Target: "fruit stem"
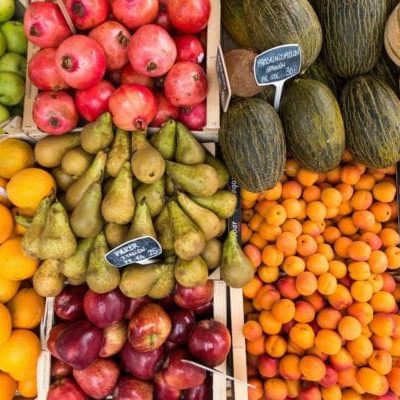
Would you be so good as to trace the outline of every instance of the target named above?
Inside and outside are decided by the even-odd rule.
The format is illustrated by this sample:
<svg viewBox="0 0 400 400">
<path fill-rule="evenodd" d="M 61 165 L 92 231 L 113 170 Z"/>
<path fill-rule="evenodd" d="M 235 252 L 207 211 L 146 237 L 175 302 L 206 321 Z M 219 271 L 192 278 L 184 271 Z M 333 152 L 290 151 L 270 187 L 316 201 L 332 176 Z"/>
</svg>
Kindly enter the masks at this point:
<svg viewBox="0 0 400 400">
<path fill-rule="evenodd" d="M 60 125 L 59 122 L 58 118 L 54 117 L 51 117 L 49 121 L 50 125 L 54 128 L 56 128 Z"/>
<path fill-rule="evenodd" d="M 66 70 L 71 72 L 76 69 L 76 64 L 71 56 L 70 56 L 67 55 L 62 58 L 61 67 Z"/>
<path fill-rule="evenodd" d="M 128 37 L 125 36 L 122 31 L 120 31 L 117 37 L 118 43 L 120 43 L 122 47 L 126 48 L 128 46 L 129 42 L 129 41 Z"/>
<path fill-rule="evenodd" d="M 145 121 L 142 119 L 139 118 L 134 121 L 134 125 L 136 129 L 136 130 L 140 131 L 138 130 L 144 130 L 146 127 Z"/>
<path fill-rule="evenodd" d="M 30 27 L 29 32 L 31 36 L 33 36 L 37 37 L 40 36 L 40 32 L 41 30 L 37 24 L 34 24 Z"/>
<path fill-rule="evenodd" d="M 152 61 L 150 61 L 147 65 L 147 71 L 152 71 L 156 69 L 157 67 L 157 66 L 156 62 Z"/>
</svg>

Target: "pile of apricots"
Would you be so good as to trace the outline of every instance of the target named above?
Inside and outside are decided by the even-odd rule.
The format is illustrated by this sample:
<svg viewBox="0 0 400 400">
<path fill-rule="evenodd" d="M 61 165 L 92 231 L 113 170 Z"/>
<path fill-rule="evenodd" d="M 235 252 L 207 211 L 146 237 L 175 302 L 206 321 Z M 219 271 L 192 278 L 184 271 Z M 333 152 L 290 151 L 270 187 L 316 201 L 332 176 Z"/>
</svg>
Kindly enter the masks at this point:
<svg viewBox="0 0 400 400">
<path fill-rule="evenodd" d="M 400 236 L 398 232 L 398 210 L 396 198 L 396 167 L 373 170 L 353 161 L 346 151 L 341 166 L 323 175 L 301 168 L 295 160 L 288 159 L 282 180 L 272 189 L 258 194 L 241 190 L 243 212 L 242 239 L 244 251 L 257 270 L 256 277 L 243 288 L 246 321 L 243 327 L 248 359 L 249 400 L 284 400 L 288 399 L 311 400 L 394 400 L 400 398 L 400 317 L 397 304 L 400 300 L 400 287 L 395 278 L 395 271 L 400 268 Z"/>
</svg>

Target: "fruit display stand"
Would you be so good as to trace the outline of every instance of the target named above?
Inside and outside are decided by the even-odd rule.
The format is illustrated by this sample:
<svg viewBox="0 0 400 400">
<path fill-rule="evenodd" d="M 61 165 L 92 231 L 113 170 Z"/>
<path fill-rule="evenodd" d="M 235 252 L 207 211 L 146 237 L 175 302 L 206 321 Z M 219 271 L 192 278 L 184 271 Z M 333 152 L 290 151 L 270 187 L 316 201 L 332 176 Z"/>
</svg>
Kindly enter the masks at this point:
<svg viewBox="0 0 400 400">
<path fill-rule="evenodd" d="M 207 30 L 206 57 L 206 71 L 208 83 L 207 106 L 207 117 L 205 127 L 200 131 L 192 131 L 197 139 L 203 142 L 218 142 L 218 132 L 220 125 L 220 110 L 219 101 L 220 103 L 219 88 L 216 67 L 218 47 L 220 43 L 220 27 L 221 23 L 220 8 L 220 0 L 211 0 L 211 12 Z M 32 118 L 33 103 L 38 93 L 38 89 L 34 86 L 27 75 L 26 82 L 24 108 L 24 114 L 22 124 L 22 130 L 35 139 L 39 139 L 47 135 L 38 129 Z M 33 55 L 40 51 L 38 47 L 28 42 L 27 62 L 29 62 Z M 67 21 L 69 26 L 75 29 L 62 1 L 55 1 L 60 7 Z M 80 131 L 83 129 L 78 127 L 75 131 Z M 156 128 L 151 128 L 150 131 L 159 130 Z"/>
</svg>

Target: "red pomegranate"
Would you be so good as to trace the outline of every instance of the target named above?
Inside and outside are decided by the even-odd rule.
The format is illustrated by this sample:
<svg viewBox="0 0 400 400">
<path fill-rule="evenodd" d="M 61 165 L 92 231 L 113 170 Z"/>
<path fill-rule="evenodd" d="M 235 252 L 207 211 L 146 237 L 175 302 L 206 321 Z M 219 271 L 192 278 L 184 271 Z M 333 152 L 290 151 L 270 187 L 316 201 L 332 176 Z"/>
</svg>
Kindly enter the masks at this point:
<svg viewBox="0 0 400 400">
<path fill-rule="evenodd" d="M 44 92 L 41 92 L 36 98 L 33 105 L 33 119 L 38 128 L 42 131 L 54 135 L 61 135 L 75 129 L 78 123 L 79 117 L 72 97 L 64 91 L 48 91 Z"/>
<path fill-rule="evenodd" d="M 104 52 L 100 45 L 93 39 L 83 35 L 75 35 L 66 39 L 58 48 L 56 52 L 56 64 L 60 74 L 66 83 L 76 89 L 86 89 L 96 84 L 103 78 L 106 68 L 106 57 Z"/>
<path fill-rule="evenodd" d="M 76 28 L 80 30 L 87 30 L 92 28 L 98 25 L 107 20 L 108 16 L 110 12 L 110 8 L 107 0 L 64 0 L 67 10 Z"/>
<path fill-rule="evenodd" d="M 200 64 L 203 62 L 205 55 L 205 51 L 203 46 L 199 38 L 193 35 L 183 34 L 184 35 L 179 35 L 174 38 L 175 43 L 177 48 L 177 61 L 189 61 Z"/>
<path fill-rule="evenodd" d="M 75 103 L 79 113 L 83 118 L 90 122 L 95 120 L 98 117 L 105 112 L 109 111 L 109 99 L 116 88 L 109 82 L 104 79 L 95 85 L 87 89 L 82 90 L 78 90 L 75 95 Z"/>
<path fill-rule="evenodd" d="M 156 24 L 164 28 L 165 30 L 170 31 L 172 27 L 169 21 L 168 14 L 165 12 L 167 11 L 159 11 L 159 12 L 155 21 L 155 25 Z"/>
<path fill-rule="evenodd" d="M 146 86 L 151 89 L 153 88 L 155 84 L 153 78 L 138 73 L 133 70 L 130 64 L 126 64 L 128 65 L 125 65 L 121 72 L 120 78 L 122 84 L 130 84 L 128 83 L 134 84 L 132 83 L 140 84 Z"/>
<path fill-rule="evenodd" d="M 114 70 L 122 68 L 128 61 L 127 47 L 131 36 L 128 30 L 121 24 L 115 21 L 107 21 L 92 30 L 89 34 L 90 37 L 100 44 L 104 51 L 106 56 L 107 68 L 109 70 Z"/>
<path fill-rule="evenodd" d="M 56 66 L 55 58 L 56 56 L 56 50 L 53 48 L 46 48 L 41 50 L 32 57 L 28 65 L 28 76 L 34 85 L 41 90 L 46 90 L 46 91 L 67 89 L 69 87 L 60 75 Z"/>
<path fill-rule="evenodd" d="M 191 130 L 202 130 L 206 123 L 206 102 L 204 102 L 199 104 L 192 107 L 186 107 L 180 109 L 179 117 L 178 119 L 186 126 Z"/>
<path fill-rule="evenodd" d="M 52 47 L 56 47 L 65 39 L 72 34 L 58 5 L 50 2 L 34 2 L 27 7 L 24 17 L 24 32 L 29 41 L 42 48 Z"/>
<path fill-rule="evenodd" d="M 133 34 L 128 49 L 128 55 L 131 66 L 137 72 L 144 75 L 152 77 L 158 77 L 167 73 L 173 65 L 176 59 L 177 53 L 176 46 L 172 38 L 164 28 L 154 24 L 149 24 L 140 28 Z"/>
<path fill-rule="evenodd" d="M 129 29 L 133 30 L 150 23 L 156 19 L 159 8 L 159 4 L 158 0 L 111 0 L 112 13 L 114 17 Z"/>
<path fill-rule="evenodd" d="M 179 31 L 185 33 L 197 33 L 203 30 L 207 25 L 210 16 L 211 8 L 210 0 L 168 0 L 166 4 L 169 19 L 172 26 Z"/>
<path fill-rule="evenodd" d="M 208 87 L 207 78 L 205 72 L 198 64 L 190 62 L 178 62 L 170 70 L 164 82 L 164 93 L 168 101 L 172 104 L 178 107 L 189 107 L 194 106 L 204 101 L 207 95 Z"/>
<path fill-rule="evenodd" d="M 110 111 L 113 116 L 114 124 L 119 128 L 128 131 L 133 131 L 146 129 L 156 115 L 157 109 L 157 104 L 154 96 L 150 89 L 145 86 L 138 84 L 124 84 L 114 91 L 109 101 L 109 105 Z"/>
<path fill-rule="evenodd" d="M 158 93 L 156 94 L 157 108 L 157 113 L 152 122 L 151 126 L 155 127 L 159 127 L 163 124 L 170 119 L 178 119 L 179 113 L 179 108 L 175 107 L 170 103 L 168 101 L 163 94 Z"/>
</svg>

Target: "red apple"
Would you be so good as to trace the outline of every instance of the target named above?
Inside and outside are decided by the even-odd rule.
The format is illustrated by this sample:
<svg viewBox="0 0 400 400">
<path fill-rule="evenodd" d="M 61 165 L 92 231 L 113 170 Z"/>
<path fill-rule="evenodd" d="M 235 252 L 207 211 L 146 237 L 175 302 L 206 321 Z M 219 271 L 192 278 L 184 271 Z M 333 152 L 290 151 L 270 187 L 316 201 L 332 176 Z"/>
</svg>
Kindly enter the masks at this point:
<svg viewBox="0 0 400 400">
<path fill-rule="evenodd" d="M 182 391 L 171 387 L 167 384 L 163 378 L 162 373 L 163 372 L 157 372 L 155 375 L 153 380 L 154 384 L 154 400 L 180 400 Z"/>
<path fill-rule="evenodd" d="M 59 399 L 68 400 L 85 400 L 89 398 L 78 385 L 75 381 L 70 378 L 64 378 L 54 382 L 50 387 L 47 396 L 47 400 L 61 400 Z"/>
<path fill-rule="evenodd" d="M 192 355 L 205 365 L 212 367 L 219 365 L 224 362 L 231 348 L 231 337 L 229 331 L 225 325 L 218 321 L 212 320 L 203 320 L 198 323 L 193 332 L 189 340 L 189 349 Z"/>
<path fill-rule="evenodd" d="M 110 357 L 120 352 L 124 346 L 127 340 L 128 332 L 128 327 L 126 321 L 120 321 L 104 328 L 103 333 L 103 342 L 102 347 L 99 353 L 99 357 Z"/>
<path fill-rule="evenodd" d="M 162 299 L 158 300 L 158 304 L 165 310 L 169 313 L 169 312 L 177 309 L 176 305 L 174 301 L 174 294 L 171 294 Z"/>
<path fill-rule="evenodd" d="M 167 340 L 176 344 L 183 344 L 187 343 L 194 328 L 196 323 L 194 313 L 188 310 L 175 310 L 169 313 L 171 320 L 172 326 L 171 332 Z"/>
<path fill-rule="evenodd" d="M 63 290 L 55 299 L 54 307 L 55 313 L 61 319 L 70 321 L 74 321 L 84 316 L 83 302 L 83 298 L 85 294 L 88 289 L 86 285 L 74 286 L 68 284 Z"/>
<path fill-rule="evenodd" d="M 61 323 L 56 325 L 51 329 L 47 343 L 48 350 L 49 350 L 53 357 L 54 357 L 60 360 L 60 356 L 57 351 L 55 345 L 56 342 L 61 333 L 70 325 L 67 323 Z"/>
<path fill-rule="evenodd" d="M 206 378 L 206 374 L 204 370 L 188 363 L 183 362 L 183 360 L 190 360 L 189 354 L 185 350 L 177 349 L 170 354 L 166 368 L 162 371 L 163 378 L 168 385 L 176 389 L 185 390 L 193 388 L 202 385 Z"/>
<path fill-rule="evenodd" d="M 206 284 L 197 286 L 193 288 L 186 288 L 178 284 L 176 290 L 174 298 L 175 302 L 180 308 L 188 310 L 194 310 L 206 304 L 212 300 L 213 296 L 213 280 L 208 280 Z"/>
<path fill-rule="evenodd" d="M 208 377 L 202 385 L 195 387 L 190 389 L 185 393 L 184 400 L 213 400 L 212 386 L 211 381 Z"/>
<path fill-rule="evenodd" d="M 212 318 L 213 314 L 213 300 L 212 300 L 201 306 L 196 308 L 193 310 L 197 318 L 202 319 L 207 319 Z"/>
<path fill-rule="evenodd" d="M 72 374 L 72 367 L 69 366 L 63 362 L 57 359 L 53 359 L 51 363 L 51 377 L 54 378 L 63 378 L 68 376 Z"/>
<path fill-rule="evenodd" d="M 133 299 L 129 299 L 129 302 L 128 309 L 125 315 L 125 319 L 131 319 L 133 315 L 142 305 L 147 304 L 151 302 L 151 300 L 149 297 L 145 296 L 144 297 Z"/>
<path fill-rule="evenodd" d="M 168 337 L 171 331 L 171 319 L 159 304 L 149 303 L 144 305 L 137 310 L 132 317 L 129 324 L 129 341 L 133 348 L 138 351 L 145 352 L 151 351 L 161 347 Z"/>
<path fill-rule="evenodd" d="M 168 341 L 166 343 L 165 341 L 164 347 L 165 345 L 166 352 L 167 354 L 171 353 L 171 352 L 179 347 L 179 345 L 175 343 Z"/>
<path fill-rule="evenodd" d="M 113 394 L 113 400 L 153 400 L 153 387 L 150 383 L 146 382 L 136 379 L 132 378 L 122 377 L 116 387 Z"/>
</svg>

